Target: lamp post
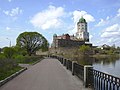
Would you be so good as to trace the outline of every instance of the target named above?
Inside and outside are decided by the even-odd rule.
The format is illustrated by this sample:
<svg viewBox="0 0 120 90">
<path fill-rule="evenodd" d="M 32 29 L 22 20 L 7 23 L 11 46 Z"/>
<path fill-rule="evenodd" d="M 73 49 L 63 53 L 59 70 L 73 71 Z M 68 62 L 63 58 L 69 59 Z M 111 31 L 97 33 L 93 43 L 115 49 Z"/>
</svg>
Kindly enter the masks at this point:
<svg viewBox="0 0 120 90">
<path fill-rule="evenodd" d="M 9 46 L 10 48 L 11 46 L 11 40 L 9 38 L 5 38 L 10 41 Z"/>
</svg>

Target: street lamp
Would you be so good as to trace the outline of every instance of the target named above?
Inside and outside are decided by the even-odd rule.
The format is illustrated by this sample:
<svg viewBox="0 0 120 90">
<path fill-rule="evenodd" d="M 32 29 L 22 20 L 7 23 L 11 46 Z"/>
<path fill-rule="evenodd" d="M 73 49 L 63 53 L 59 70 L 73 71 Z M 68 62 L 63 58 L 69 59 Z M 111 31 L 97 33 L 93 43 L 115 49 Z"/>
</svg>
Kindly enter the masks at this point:
<svg viewBox="0 0 120 90">
<path fill-rule="evenodd" d="M 9 38 L 5 38 L 10 41 L 9 46 L 10 48 L 11 46 L 11 40 Z"/>
</svg>

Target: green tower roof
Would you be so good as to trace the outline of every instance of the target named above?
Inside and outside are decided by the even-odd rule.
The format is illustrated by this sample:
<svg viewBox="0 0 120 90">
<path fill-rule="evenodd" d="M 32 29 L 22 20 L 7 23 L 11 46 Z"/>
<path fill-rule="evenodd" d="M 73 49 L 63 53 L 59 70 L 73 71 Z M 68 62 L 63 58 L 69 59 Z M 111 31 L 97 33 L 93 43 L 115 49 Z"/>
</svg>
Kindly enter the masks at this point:
<svg viewBox="0 0 120 90">
<path fill-rule="evenodd" d="M 79 20 L 79 23 L 86 23 L 86 21 L 82 16 Z"/>
<path fill-rule="evenodd" d="M 57 37 L 57 34 L 54 34 L 53 37 Z"/>
</svg>

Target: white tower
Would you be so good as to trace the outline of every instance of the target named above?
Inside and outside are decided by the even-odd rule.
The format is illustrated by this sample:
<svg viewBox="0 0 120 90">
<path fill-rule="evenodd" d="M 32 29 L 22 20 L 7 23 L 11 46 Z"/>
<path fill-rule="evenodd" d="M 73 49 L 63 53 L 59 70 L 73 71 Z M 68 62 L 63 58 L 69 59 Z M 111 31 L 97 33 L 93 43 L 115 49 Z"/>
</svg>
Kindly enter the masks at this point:
<svg viewBox="0 0 120 90">
<path fill-rule="evenodd" d="M 87 24 L 86 20 L 82 17 L 78 20 L 80 21 L 77 23 L 77 31 L 76 36 L 79 40 L 88 41 L 89 41 L 89 34 L 87 30 Z"/>
</svg>

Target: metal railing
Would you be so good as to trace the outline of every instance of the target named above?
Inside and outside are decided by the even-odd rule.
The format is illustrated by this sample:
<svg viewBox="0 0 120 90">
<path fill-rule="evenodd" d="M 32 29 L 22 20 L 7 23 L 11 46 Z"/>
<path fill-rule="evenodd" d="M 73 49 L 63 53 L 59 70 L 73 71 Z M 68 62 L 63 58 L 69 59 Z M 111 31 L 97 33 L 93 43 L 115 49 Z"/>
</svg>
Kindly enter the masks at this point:
<svg viewBox="0 0 120 90">
<path fill-rule="evenodd" d="M 94 85 L 93 83 L 94 87 L 94 89 L 97 90 L 120 90 L 120 78 L 107 74 L 93 69 Z"/>
<path fill-rule="evenodd" d="M 63 64 L 65 67 L 67 63 L 67 59 L 64 58 L 64 62 Z"/>
<path fill-rule="evenodd" d="M 94 90 L 120 90 L 120 78 L 104 73 L 94 69 L 93 68 L 92 66 L 85 66 L 79 65 L 79 64 L 74 62 L 73 60 L 73 62 L 69 60 L 62 57 L 56 56 L 48 56 L 50 57 L 58 59 L 68 70 L 72 71 L 72 74 L 78 76 L 83 82 L 85 87 L 89 87 L 93 89 Z"/>
<path fill-rule="evenodd" d="M 74 63 L 74 68 L 73 73 L 77 76 L 82 80 L 84 80 L 84 66 L 80 65 L 76 63 Z"/>
<path fill-rule="evenodd" d="M 67 70 L 68 68 L 71 72 L 72 70 L 72 61 L 68 60 L 67 61 L 67 65 L 66 63 Z"/>
</svg>

